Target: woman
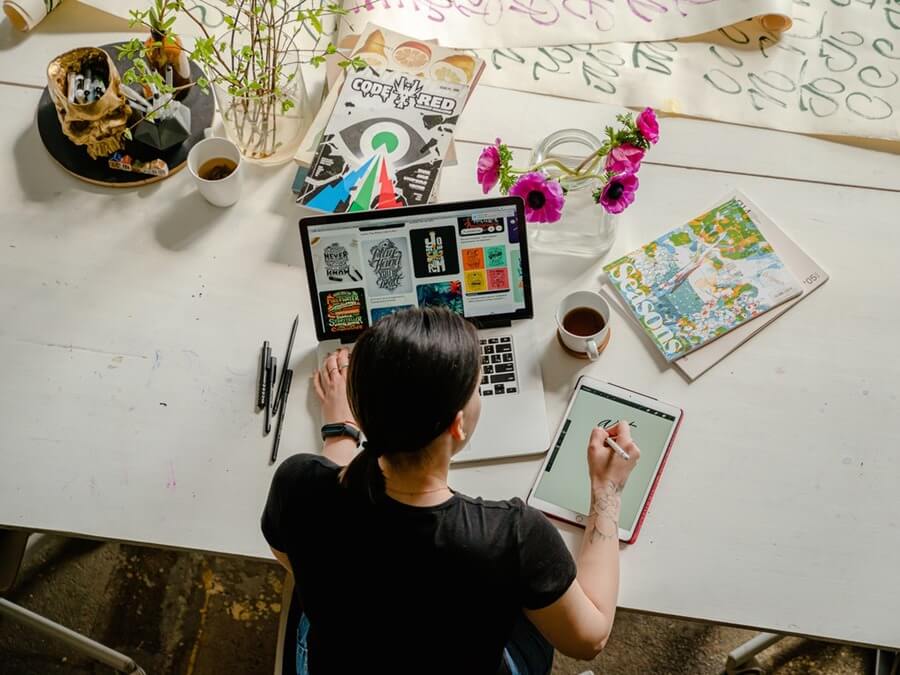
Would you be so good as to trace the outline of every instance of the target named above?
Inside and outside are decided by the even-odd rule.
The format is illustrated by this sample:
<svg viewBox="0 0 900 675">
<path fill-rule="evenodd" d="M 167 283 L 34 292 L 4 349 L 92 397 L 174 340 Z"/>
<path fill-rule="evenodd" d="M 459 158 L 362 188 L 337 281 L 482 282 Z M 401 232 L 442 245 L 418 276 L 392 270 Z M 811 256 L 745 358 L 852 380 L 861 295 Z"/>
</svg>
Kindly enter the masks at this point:
<svg viewBox="0 0 900 675">
<path fill-rule="evenodd" d="M 409 309 L 381 319 L 357 340 L 352 359 L 346 349 L 330 355 L 312 379 L 323 410 L 327 434 L 322 455 L 299 454 L 284 461 L 275 474 L 262 520 L 262 530 L 280 563 L 293 572 L 304 614 L 298 633 L 298 673 L 314 675 L 363 672 L 543 675 L 551 671 L 553 647 L 574 658 L 591 659 L 606 645 L 613 623 L 618 587 L 618 521 L 621 491 L 639 455 L 625 422 L 608 431 L 632 457 L 626 461 L 605 446 L 606 430 L 594 429 L 587 448 L 592 490 L 591 511 L 576 564 L 554 526 L 539 512 L 517 499 L 495 502 L 464 496 L 448 488 L 449 461 L 463 448 L 477 425 L 480 411 L 480 352 L 477 332 L 468 322 L 443 309 Z M 361 452 L 357 450 L 357 428 L 367 437 Z"/>
</svg>

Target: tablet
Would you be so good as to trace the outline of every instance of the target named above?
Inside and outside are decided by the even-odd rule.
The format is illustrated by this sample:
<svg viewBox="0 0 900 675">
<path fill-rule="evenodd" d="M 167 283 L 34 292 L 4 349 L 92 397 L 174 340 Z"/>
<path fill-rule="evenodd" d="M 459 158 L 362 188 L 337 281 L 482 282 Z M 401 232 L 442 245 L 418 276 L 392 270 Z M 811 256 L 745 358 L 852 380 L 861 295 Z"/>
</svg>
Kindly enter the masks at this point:
<svg viewBox="0 0 900 675">
<path fill-rule="evenodd" d="M 531 505 L 549 515 L 581 526 L 585 524 L 590 507 L 590 483 L 587 461 L 587 448 L 592 429 L 597 426 L 608 428 L 623 419 L 629 422 L 633 439 L 641 451 L 640 459 L 631 474 L 622 495 L 619 525 L 619 540 L 634 544 L 684 411 L 675 406 L 613 384 L 583 376 L 576 383 L 575 390 L 527 501 Z"/>
</svg>

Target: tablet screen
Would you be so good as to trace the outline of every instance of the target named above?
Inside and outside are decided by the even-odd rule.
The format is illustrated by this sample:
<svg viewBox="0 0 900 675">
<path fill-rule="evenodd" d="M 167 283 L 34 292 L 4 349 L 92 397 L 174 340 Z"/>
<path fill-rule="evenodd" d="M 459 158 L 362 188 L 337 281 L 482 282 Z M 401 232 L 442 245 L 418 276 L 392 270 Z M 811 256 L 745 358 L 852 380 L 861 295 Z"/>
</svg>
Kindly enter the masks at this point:
<svg viewBox="0 0 900 675">
<path fill-rule="evenodd" d="M 607 429 L 621 419 L 630 422 L 632 438 L 641 450 L 641 457 L 628 480 L 622 495 L 619 528 L 631 531 L 639 518 L 644 498 L 652 483 L 676 418 L 668 414 L 582 384 L 579 388 L 561 432 L 552 449 L 543 474 L 534 492 L 536 498 L 580 514 L 587 515 L 590 507 L 590 484 L 587 462 L 587 447 L 592 430 L 596 425 Z"/>
</svg>

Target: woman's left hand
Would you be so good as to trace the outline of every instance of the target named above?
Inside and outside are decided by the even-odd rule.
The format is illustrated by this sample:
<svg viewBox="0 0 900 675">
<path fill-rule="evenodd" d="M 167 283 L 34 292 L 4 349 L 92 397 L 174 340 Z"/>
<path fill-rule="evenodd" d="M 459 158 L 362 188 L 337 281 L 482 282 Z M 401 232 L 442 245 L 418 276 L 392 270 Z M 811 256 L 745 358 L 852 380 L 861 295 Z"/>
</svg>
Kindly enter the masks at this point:
<svg viewBox="0 0 900 675">
<path fill-rule="evenodd" d="M 342 348 L 327 355 L 322 367 L 313 376 L 313 385 L 323 410 L 323 420 L 325 424 L 349 422 L 357 426 L 351 411 L 347 397 L 346 372 L 349 365 L 350 354 L 348 349 Z"/>
</svg>

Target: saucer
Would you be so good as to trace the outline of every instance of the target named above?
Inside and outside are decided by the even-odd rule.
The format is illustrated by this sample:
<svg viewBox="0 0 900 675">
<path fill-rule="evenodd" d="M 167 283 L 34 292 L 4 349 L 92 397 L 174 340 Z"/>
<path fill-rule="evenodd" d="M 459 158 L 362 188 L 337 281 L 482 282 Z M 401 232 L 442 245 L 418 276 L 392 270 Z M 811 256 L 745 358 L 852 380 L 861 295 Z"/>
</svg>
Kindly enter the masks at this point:
<svg viewBox="0 0 900 675">
<path fill-rule="evenodd" d="M 558 330 L 557 329 L 556 337 L 559 344 L 568 355 L 585 360 L 590 360 L 590 358 L 586 352 L 581 352 L 572 350 L 563 343 Z M 606 337 L 602 344 L 598 345 L 598 353 L 602 353 L 609 343 L 611 335 L 611 328 L 607 333 Z"/>
</svg>

